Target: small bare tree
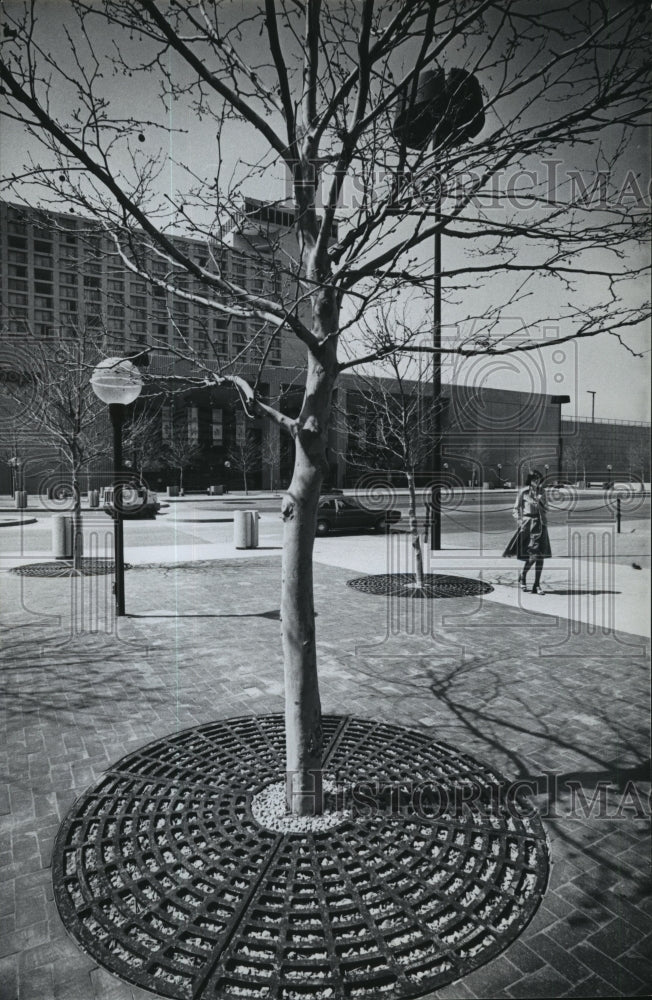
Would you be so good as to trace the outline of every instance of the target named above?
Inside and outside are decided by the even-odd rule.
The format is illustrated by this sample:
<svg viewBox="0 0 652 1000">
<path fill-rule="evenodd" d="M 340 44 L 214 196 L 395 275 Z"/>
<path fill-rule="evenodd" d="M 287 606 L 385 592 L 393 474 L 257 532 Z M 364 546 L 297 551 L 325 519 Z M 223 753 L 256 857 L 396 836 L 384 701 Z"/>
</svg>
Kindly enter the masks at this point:
<svg viewBox="0 0 652 1000">
<path fill-rule="evenodd" d="M 91 389 L 90 379 L 94 366 L 103 357 L 95 338 L 86 327 L 74 327 L 72 336 L 58 340 L 52 344 L 42 343 L 30 332 L 28 336 L 32 356 L 29 368 L 19 381 L 3 381 L 0 391 L 23 409 L 20 420 L 38 436 L 42 445 L 58 449 L 60 457 L 69 465 L 73 508 L 73 566 L 78 570 L 81 566 L 83 547 L 80 479 L 82 472 L 106 451 L 106 408 Z"/>
<path fill-rule="evenodd" d="M 563 453 L 566 466 L 573 465 L 575 482 L 579 481 L 579 470 L 582 470 L 582 481 L 586 486 L 587 478 L 587 465 L 590 471 L 596 455 L 595 444 L 590 434 L 586 428 L 581 426 L 576 426 L 573 434 L 565 438 L 563 444 Z"/>
<path fill-rule="evenodd" d="M 144 400 L 126 424 L 123 434 L 123 449 L 125 454 L 131 454 L 135 470 L 141 483 L 143 483 L 144 471 L 145 467 L 159 467 L 163 464 L 164 450 L 161 432 L 161 404 L 158 399 Z"/>
<path fill-rule="evenodd" d="M 249 430 L 244 429 L 243 434 L 243 439 L 238 443 L 233 444 L 228 450 L 227 457 L 231 467 L 242 474 L 245 494 L 248 494 L 248 478 L 252 471 L 260 467 L 262 458 L 260 445 Z"/>
<path fill-rule="evenodd" d="M 161 456 L 164 463 L 178 472 L 178 485 L 180 494 L 184 492 L 184 472 L 193 466 L 201 454 L 202 449 L 199 443 L 190 441 L 185 425 L 175 423 L 168 438 L 162 443 Z"/>
<path fill-rule="evenodd" d="M 636 475 L 640 475 L 642 484 L 646 481 L 646 471 L 650 466 L 650 450 L 641 442 L 635 442 L 630 445 L 627 450 L 627 459 L 629 466 L 629 472 L 630 480 Z"/>
<path fill-rule="evenodd" d="M 436 442 L 440 400 L 433 400 L 432 389 L 424 375 L 425 361 L 417 356 L 391 353 L 378 364 L 374 376 L 358 373 L 354 393 L 363 401 L 368 412 L 373 414 L 373 422 L 366 432 L 366 447 L 357 454 L 357 465 L 367 464 L 370 470 L 397 468 L 405 478 L 409 496 L 408 518 L 414 561 L 415 588 L 423 591 L 424 579 L 422 540 L 418 525 L 416 479 L 417 473 L 432 457 Z M 371 349 L 378 350 L 390 334 L 390 327 L 399 321 L 379 309 L 373 321 L 365 323 L 366 341 Z"/>
</svg>

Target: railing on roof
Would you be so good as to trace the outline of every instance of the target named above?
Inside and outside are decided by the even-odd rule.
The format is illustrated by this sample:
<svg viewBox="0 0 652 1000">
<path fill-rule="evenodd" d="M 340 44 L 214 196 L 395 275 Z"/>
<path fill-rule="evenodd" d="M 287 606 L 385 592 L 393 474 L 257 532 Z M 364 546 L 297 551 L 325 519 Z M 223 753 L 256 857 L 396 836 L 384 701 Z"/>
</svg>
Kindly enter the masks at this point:
<svg viewBox="0 0 652 1000">
<path fill-rule="evenodd" d="M 562 425 L 569 425 L 577 423 L 595 423 L 615 425 L 651 427 L 650 422 L 629 420 L 613 418 L 596 418 L 580 416 L 562 418 Z"/>
</svg>

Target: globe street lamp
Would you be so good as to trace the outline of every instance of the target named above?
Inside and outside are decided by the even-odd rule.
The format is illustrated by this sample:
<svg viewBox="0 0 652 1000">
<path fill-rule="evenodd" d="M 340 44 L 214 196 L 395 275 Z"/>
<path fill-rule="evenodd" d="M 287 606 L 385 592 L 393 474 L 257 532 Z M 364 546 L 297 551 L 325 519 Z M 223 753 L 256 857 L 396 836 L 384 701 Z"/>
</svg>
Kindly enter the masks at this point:
<svg viewBox="0 0 652 1000">
<path fill-rule="evenodd" d="M 143 383 L 142 375 L 136 366 L 129 360 L 117 358 L 109 358 L 102 361 L 95 369 L 91 378 L 91 386 L 98 398 L 108 405 L 113 432 L 114 522 L 114 553 L 115 575 L 114 587 L 116 616 L 125 616 L 124 563 L 122 480 L 122 432 L 127 406 L 139 396 Z"/>
<path fill-rule="evenodd" d="M 502 464 L 498 462 L 497 466 L 498 476 L 498 482 L 499 488 L 502 488 L 503 483 L 502 476 Z"/>
<path fill-rule="evenodd" d="M 448 149 L 470 140 L 482 130 L 485 121 L 482 94 L 479 82 L 473 74 L 461 68 L 452 68 L 447 72 L 439 67 L 420 72 L 416 86 L 412 85 L 405 90 L 402 96 L 401 107 L 393 123 L 393 135 L 402 145 L 423 151 L 431 140 L 433 149 Z M 430 546 L 432 550 L 441 550 L 441 459 L 442 455 L 441 370 L 441 304 L 442 300 L 441 277 L 441 217 L 442 185 L 438 178 L 434 210 L 433 309 L 433 435 L 434 439 L 431 537 Z M 413 100 L 408 101 L 410 88 Z"/>
</svg>

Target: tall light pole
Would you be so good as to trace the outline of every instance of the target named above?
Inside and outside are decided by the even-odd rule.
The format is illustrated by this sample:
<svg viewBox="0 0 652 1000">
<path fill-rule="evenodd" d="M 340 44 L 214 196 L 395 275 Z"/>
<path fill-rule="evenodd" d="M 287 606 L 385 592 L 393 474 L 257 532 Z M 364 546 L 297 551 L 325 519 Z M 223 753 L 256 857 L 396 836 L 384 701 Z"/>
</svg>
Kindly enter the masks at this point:
<svg viewBox="0 0 652 1000">
<path fill-rule="evenodd" d="M 122 451 L 122 432 L 127 406 L 139 396 L 143 383 L 142 375 L 136 366 L 129 360 L 117 358 L 107 358 L 95 368 L 91 380 L 91 385 L 98 398 L 108 404 L 113 433 L 114 523 L 114 586 L 116 616 L 125 616 L 124 559 L 122 481 L 123 466 Z"/>
<path fill-rule="evenodd" d="M 484 125 L 483 99 L 479 82 L 475 76 L 464 69 L 453 68 L 446 72 L 440 68 L 426 70 L 419 74 L 416 86 L 411 85 L 402 95 L 401 107 L 394 121 L 393 132 L 398 141 L 408 147 L 422 151 L 431 140 L 433 150 L 451 148 L 469 140 L 479 133 Z M 441 396 L 441 291 L 441 224 L 442 184 L 438 176 L 434 211 L 433 300 L 433 448 L 431 506 L 432 513 L 430 546 L 432 550 L 441 550 L 442 401 Z"/>
<path fill-rule="evenodd" d="M 591 422 L 594 423 L 595 419 L 595 401 L 596 391 L 591 390 L 587 390 L 587 393 L 592 395 L 592 407 Z"/>
<path fill-rule="evenodd" d="M 562 418 L 561 405 L 571 402 L 569 395 L 557 395 L 551 397 L 550 402 L 559 406 L 558 417 L 558 450 L 557 473 L 558 482 L 561 484 L 562 477 L 563 457 L 563 445 Z"/>
</svg>

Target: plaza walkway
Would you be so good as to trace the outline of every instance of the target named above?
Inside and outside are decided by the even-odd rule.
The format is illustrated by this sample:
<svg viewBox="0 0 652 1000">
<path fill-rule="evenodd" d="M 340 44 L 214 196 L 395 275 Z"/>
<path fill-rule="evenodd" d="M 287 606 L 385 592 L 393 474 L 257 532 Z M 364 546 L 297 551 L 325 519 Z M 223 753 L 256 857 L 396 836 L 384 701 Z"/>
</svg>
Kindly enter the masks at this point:
<svg viewBox="0 0 652 1000">
<path fill-rule="evenodd" d="M 315 591 L 323 710 L 421 728 L 513 778 L 527 781 L 544 818 L 552 859 L 550 885 L 533 920 L 501 956 L 431 997 L 580 997 L 648 995 L 650 982 L 649 807 L 648 659 L 643 610 L 649 577 L 626 562 L 588 577 L 591 562 L 547 564 L 548 596 L 521 595 L 515 585 L 516 565 L 498 561 L 497 554 L 450 551 L 433 569 L 488 580 L 496 586 L 492 595 L 405 604 L 353 591 L 345 581 L 363 573 L 404 570 L 402 553 L 383 537 L 319 539 L 316 550 Z M 43 579 L 1 572 L 3 752 L 0 792 L 2 880 L 0 903 L 0 997 L 5 1000 L 140 1000 L 153 995 L 126 984 L 99 967 L 67 936 L 54 904 L 50 866 L 54 837 L 71 804 L 113 762 L 158 737 L 215 719 L 283 711 L 283 687 L 279 624 L 280 554 L 277 547 L 241 553 L 215 546 L 187 551 L 127 550 L 127 616 L 117 627 L 111 613 L 110 577 Z"/>
</svg>

